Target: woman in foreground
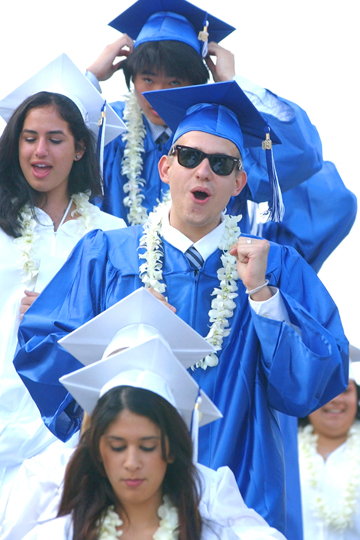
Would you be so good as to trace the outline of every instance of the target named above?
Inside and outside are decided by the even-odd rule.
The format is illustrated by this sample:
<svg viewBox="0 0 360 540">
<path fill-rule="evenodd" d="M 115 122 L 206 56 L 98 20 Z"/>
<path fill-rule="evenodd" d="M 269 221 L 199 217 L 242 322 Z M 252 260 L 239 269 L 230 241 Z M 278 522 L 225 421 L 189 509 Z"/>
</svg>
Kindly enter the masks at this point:
<svg viewBox="0 0 360 540">
<path fill-rule="evenodd" d="M 239 538 L 246 540 L 284 540 L 283 536 L 271 527 L 254 511 L 246 507 L 237 487 L 234 476 L 227 467 L 214 471 L 193 463 L 193 447 L 189 431 L 190 418 L 199 392 L 196 384 L 162 338 L 156 336 L 148 341 L 110 356 L 63 377 L 61 381 L 90 416 L 90 425 L 83 435 L 67 466 L 62 496 L 56 518 L 39 525 L 25 536 L 25 540 L 110 540 L 118 538 L 125 540 L 235 540 Z M 207 418 L 210 409 L 218 412 L 207 397 L 201 392 L 202 402 L 200 408 Z"/>
</svg>

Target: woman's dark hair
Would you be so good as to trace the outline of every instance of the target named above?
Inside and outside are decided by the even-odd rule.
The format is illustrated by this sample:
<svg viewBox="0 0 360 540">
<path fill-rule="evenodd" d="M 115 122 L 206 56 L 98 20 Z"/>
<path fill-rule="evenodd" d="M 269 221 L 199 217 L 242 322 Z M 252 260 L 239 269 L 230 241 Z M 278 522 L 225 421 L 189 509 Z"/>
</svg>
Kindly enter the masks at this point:
<svg viewBox="0 0 360 540">
<path fill-rule="evenodd" d="M 355 380 L 354 383 L 356 388 L 357 396 L 357 411 L 355 416 L 355 420 L 360 420 L 360 386 L 355 383 Z M 298 418 L 298 423 L 299 427 L 304 427 L 309 424 L 311 423 L 309 417 L 310 416 L 307 416 L 303 418 Z"/>
<path fill-rule="evenodd" d="M 209 79 L 209 72 L 202 59 L 195 49 L 189 45 L 180 41 L 166 40 L 164 41 L 156 41 L 143 43 L 136 47 L 134 51 L 124 62 L 121 67 L 123 69 L 127 86 L 130 89 L 131 80 L 137 75 L 145 72 L 154 70 L 158 73 L 164 73 L 166 76 L 188 81 L 190 85 L 206 84 Z"/>
<path fill-rule="evenodd" d="M 133 413 L 146 417 L 161 429 L 161 447 L 164 461 L 170 456 L 173 462 L 168 463 L 163 484 L 163 493 L 169 496 L 179 515 L 179 540 L 200 540 L 202 523 L 198 509 L 200 499 L 198 473 L 192 461 L 192 443 L 188 429 L 176 409 L 162 397 L 148 390 L 126 386 L 113 388 L 98 401 L 91 418 L 91 426 L 84 433 L 67 467 L 62 498 L 57 516 L 62 516 L 72 512 L 74 529 L 73 540 L 97 540 L 99 532 L 98 524 L 108 506 L 121 503 L 117 498 L 107 477 L 102 463 L 99 449 L 101 437 L 122 411 L 127 410 Z"/>
<path fill-rule="evenodd" d="M 74 162 L 69 177 L 68 191 L 70 196 L 90 189 L 93 197 L 101 194 L 100 171 L 93 134 L 87 127 L 79 110 L 73 101 L 64 95 L 50 92 L 39 92 L 29 97 L 15 110 L 6 127 L 0 139 L 0 226 L 7 235 L 18 237 L 22 233 L 19 218 L 21 208 L 28 203 L 33 209 L 39 193 L 30 186 L 23 175 L 19 161 L 19 140 L 27 114 L 33 109 L 51 106 L 55 107 L 60 117 L 67 123 L 75 141 L 75 150 L 80 149 L 79 145 L 80 141 L 86 149 L 82 158 Z"/>
</svg>

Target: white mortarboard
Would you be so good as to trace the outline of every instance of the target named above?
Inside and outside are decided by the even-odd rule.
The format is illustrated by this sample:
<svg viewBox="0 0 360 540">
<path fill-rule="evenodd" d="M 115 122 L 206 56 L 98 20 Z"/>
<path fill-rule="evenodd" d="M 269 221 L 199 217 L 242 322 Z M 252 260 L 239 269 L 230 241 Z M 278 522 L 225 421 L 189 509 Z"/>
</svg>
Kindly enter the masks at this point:
<svg viewBox="0 0 360 540">
<path fill-rule="evenodd" d="M 349 379 L 350 379 L 354 380 L 356 384 L 360 386 L 360 349 L 350 344 L 349 347 L 349 357 L 350 361 L 349 372 Z"/>
<path fill-rule="evenodd" d="M 131 386 L 151 391 L 163 397 L 177 409 L 190 429 L 192 415 L 199 393 L 198 385 L 173 353 L 165 340 L 159 336 L 153 336 L 148 340 L 136 346 L 117 353 L 62 377 L 60 381 L 84 410 L 91 415 L 99 398 L 112 388 L 120 386 Z M 204 425 L 222 417 L 221 413 L 204 392 L 200 391 L 201 401 L 199 426 Z"/>
<path fill-rule="evenodd" d="M 41 91 L 47 91 L 62 94 L 71 99 L 77 106 L 82 114 L 86 124 L 94 133 L 97 139 L 99 130 L 99 122 L 102 118 L 102 109 L 104 104 L 104 100 L 102 96 L 85 76 L 70 59 L 66 54 L 62 54 L 9 94 L 0 101 L 0 114 L 7 123 L 14 111 L 25 99 L 32 95 Z M 126 130 L 124 123 L 115 112 L 110 105 L 106 104 L 106 123 L 104 145 L 108 143 L 120 134 Z"/>
<path fill-rule="evenodd" d="M 181 361 L 186 369 L 214 351 L 213 347 L 194 330 L 144 288 L 140 288 L 65 337 L 59 340 L 59 344 L 83 364 L 88 365 L 101 359 L 109 345 L 113 351 L 128 347 L 132 347 L 155 335 L 160 335 L 166 340 L 175 356 Z M 107 354 L 111 354 L 108 349 Z"/>
</svg>

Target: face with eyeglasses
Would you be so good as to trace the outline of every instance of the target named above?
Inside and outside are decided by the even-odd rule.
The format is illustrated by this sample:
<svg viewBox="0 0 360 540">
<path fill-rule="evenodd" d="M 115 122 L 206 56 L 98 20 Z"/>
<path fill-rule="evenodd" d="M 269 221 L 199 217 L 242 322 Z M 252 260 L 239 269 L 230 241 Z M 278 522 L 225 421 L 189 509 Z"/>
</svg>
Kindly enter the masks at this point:
<svg viewBox="0 0 360 540">
<path fill-rule="evenodd" d="M 181 136 L 175 143 L 172 150 L 172 155 L 162 157 L 159 163 L 159 171 L 162 181 L 169 184 L 171 193 L 172 203 L 170 218 L 171 225 L 179 230 L 194 242 L 206 235 L 219 225 L 222 213 L 229 201 L 230 197 L 238 195 L 246 183 L 246 173 L 238 168 L 241 164 L 239 150 L 230 140 L 210 134 L 193 130 Z"/>
</svg>

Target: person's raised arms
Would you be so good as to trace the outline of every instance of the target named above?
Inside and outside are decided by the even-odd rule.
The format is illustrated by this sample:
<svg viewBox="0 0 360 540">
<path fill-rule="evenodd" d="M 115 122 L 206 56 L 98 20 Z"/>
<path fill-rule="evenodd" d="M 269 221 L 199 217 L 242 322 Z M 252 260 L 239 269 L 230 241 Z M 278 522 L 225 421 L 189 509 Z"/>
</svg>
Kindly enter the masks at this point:
<svg viewBox="0 0 360 540">
<path fill-rule="evenodd" d="M 237 245 L 232 247 L 230 251 L 231 255 L 235 256 L 237 260 L 237 269 L 239 276 L 243 283 L 247 287 L 247 291 L 255 291 L 250 297 L 256 301 L 265 301 L 272 297 L 272 293 L 269 287 L 265 286 L 266 280 L 266 272 L 268 256 L 270 245 L 267 240 L 247 238 L 240 236 Z"/>
</svg>

